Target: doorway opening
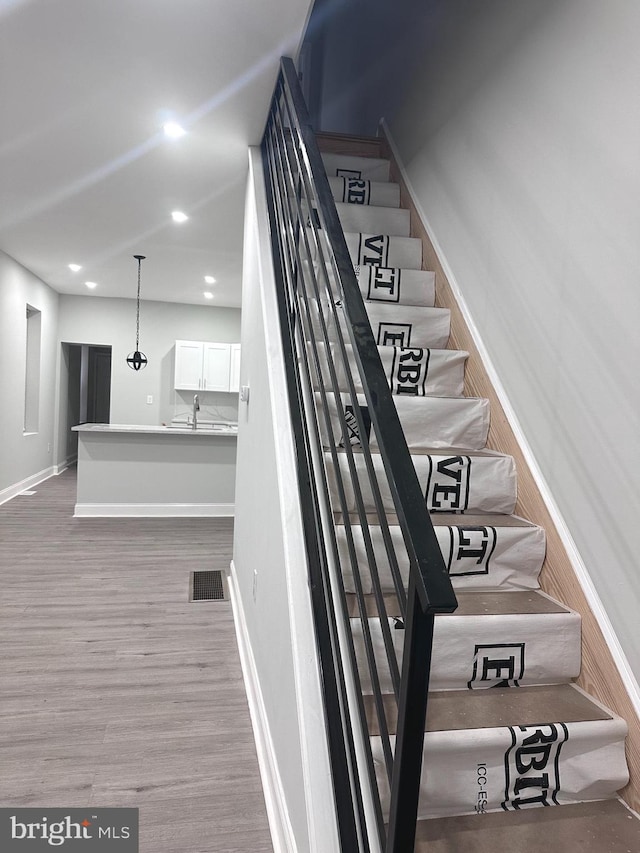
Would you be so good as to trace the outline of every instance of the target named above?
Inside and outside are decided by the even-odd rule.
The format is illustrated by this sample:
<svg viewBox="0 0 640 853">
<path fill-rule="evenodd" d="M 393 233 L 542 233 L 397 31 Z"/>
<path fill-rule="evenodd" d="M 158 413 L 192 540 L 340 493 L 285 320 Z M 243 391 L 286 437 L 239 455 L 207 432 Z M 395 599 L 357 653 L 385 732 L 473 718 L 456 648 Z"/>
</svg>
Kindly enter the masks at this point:
<svg viewBox="0 0 640 853">
<path fill-rule="evenodd" d="M 72 427 L 84 423 L 110 423 L 111 373 L 112 347 L 104 345 L 80 344 L 63 342 L 62 347 L 60 398 L 60 436 L 59 459 L 64 460 L 64 464 L 69 464 L 77 458 L 78 433 L 71 431 Z"/>
</svg>

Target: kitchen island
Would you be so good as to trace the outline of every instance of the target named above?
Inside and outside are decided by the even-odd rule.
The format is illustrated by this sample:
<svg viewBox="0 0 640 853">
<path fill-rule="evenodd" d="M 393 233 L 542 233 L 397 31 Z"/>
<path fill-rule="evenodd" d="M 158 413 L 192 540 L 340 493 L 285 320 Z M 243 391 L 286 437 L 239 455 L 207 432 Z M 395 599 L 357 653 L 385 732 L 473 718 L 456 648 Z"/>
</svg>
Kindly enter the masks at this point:
<svg viewBox="0 0 640 853">
<path fill-rule="evenodd" d="M 176 427 L 117 424 L 83 424 L 72 428 L 78 433 L 78 462 L 77 495 L 74 516 L 81 517 L 233 516 L 234 508 L 237 429 L 231 426 L 192 429 Z"/>
</svg>

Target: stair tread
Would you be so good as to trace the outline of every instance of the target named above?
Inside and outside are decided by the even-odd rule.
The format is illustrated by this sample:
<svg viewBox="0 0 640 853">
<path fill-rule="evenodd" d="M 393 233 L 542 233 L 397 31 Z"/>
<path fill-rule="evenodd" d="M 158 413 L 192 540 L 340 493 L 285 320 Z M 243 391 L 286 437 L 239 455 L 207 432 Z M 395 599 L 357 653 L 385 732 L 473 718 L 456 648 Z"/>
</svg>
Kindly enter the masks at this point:
<svg viewBox="0 0 640 853">
<path fill-rule="evenodd" d="M 617 799 L 570 804 L 557 807 L 525 809 L 514 811 L 418 820 L 414 853 L 456 853 L 463 850 L 467 853 L 493 853 L 497 850 L 507 850 L 511 853 L 555 853 L 562 850 L 584 853 L 629 853 L 640 850 L 640 821 Z"/>
<path fill-rule="evenodd" d="M 612 715 L 571 684 L 520 687 L 495 687 L 490 689 L 437 691 L 430 692 L 428 702 L 426 731 L 431 732 L 536 725 L 562 722 L 566 723 L 613 719 Z M 397 722 L 397 703 L 393 694 L 383 694 L 383 701 L 389 734 L 395 734 Z M 373 695 L 364 694 L 363 700 L 371 737 L 380 735 Z"/>
<path fill-rule="evenodd" d="M 460 515 L 455 513 L 439 513 L 430 515 L 434 526 L 493 527 L 508 527 L 512 528 L 523 527 L 538 527 L 533 522 L 515 515 L 491 513 L 477 513 Z M 380 521 L 376 513 L 368 513 L 366 517 L 368 526 L 380 526 Z M 399 521 L 397 515 L 389 512 L 386 517 L 388 527 L 399 526 Z M 359 526 L 360 522 L 357 513 L 351 513 L 349 517 L 350 526 Z M 335 525 L 344 525 L 344 519 L 340 512 L 334 514 Z"/>
<path fill-rule="evenodd" d="M 453 614 L 439 614 L 437 619 L 469 616 L 553 614 L 564 614 L 572 612 L 563 605 L 535 590 L 509 591 L 486 591 L 461 591 L 457 592 L 458 608 Z M 396 595 L 391 593 L 383 595 L 386 610 L 389 617 L 399 618 L 401 614 Z M 375 595 L 365 593 L 364 598 L 368 616 L 375 618 L 378 614 Z M 346 594 L 349 616 L 359 616 L 357 597 L 354 592 Z"/>
<path fill-rule="evenodd" d="M 323 151 L 321 155 L 324 162 L 328 162 L 339 161 L 340 166 L 347 168 L 362 162 L 366 165 L 389 165 L 389 159 L 387 158 L 358 154 L 339 153 L 331 151 Z"/>
</svg>

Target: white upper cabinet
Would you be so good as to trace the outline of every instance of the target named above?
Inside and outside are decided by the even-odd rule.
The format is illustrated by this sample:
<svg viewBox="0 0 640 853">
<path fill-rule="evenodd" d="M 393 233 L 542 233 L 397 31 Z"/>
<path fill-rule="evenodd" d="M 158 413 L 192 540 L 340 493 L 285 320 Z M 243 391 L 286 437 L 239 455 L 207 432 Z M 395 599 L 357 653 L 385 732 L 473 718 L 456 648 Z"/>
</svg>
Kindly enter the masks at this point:
<svg viewBox="0 0 640 853">
<path fill-rule="evenodd" d="M 230 391 L 230 377 L 231 345 L 222 343 L 203 343 L 203 371 L 202 386 L 203 390 L 216 391 Z"/>
<path fill-rule="evenodd" d="M 180 390 L 237 392 L 239 388 L 239 360 L 240 344 L 231 344 L 210 342 L 176 341 L 175 362 L 175 389 Z"/>
<path fill-rule="evenodd" d="M 201 390 L 203 361 L 203 343 L 190 341 L 176 341 L 175 362 L 175 388 L 185 390 Z"/>
</svg>

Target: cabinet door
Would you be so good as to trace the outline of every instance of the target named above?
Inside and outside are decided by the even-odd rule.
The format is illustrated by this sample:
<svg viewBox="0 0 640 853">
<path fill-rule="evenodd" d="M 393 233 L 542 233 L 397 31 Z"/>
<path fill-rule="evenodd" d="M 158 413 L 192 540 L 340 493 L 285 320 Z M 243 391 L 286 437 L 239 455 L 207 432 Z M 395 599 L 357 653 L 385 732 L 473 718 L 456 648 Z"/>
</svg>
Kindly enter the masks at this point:
<svg viewBox="0 0 640 853">
<path fill-rule="evenodd" d="M 203 380 L 202 390 L 213 391 L 229 391 L 230 363 L 231 349 L 229 344 L 217 343 L 204 343 Z"/>
<path fill-rule="evenodd" d="M 175 377 L 174 388 L 185 390 L 201 390 L 202 386 L 203 344 L 199 342 L 189 341 L 176 341 L 175 360 Z"/>
<path fill-rule="evenodd" d="M 240 364 L 241 344 L 231 344 L 231 354 L 230 375 L 229 390 L 232 392 L 239 392 L 240 384 Z"/>
</svg>

